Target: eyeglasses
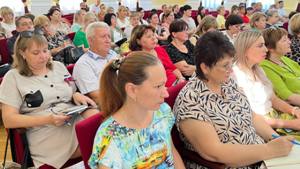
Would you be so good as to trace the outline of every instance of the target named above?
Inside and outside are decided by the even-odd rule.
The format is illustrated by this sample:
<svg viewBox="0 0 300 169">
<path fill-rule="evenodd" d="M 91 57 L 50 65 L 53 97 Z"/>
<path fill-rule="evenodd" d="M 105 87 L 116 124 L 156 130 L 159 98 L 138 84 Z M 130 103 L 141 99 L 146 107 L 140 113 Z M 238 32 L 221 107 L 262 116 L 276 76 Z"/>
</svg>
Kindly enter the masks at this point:
<svg viewBox="0 0 300 169">
<path fill-rule="evenodd" d="M 19 33 L 20 37 L 25 38 L 30 38 L 34 35 L 42 35 L 43 36 L 44 35 L 43 31 L 39 28 L 37 28 L 33 31 L 24 31 Z"/>
</svg>

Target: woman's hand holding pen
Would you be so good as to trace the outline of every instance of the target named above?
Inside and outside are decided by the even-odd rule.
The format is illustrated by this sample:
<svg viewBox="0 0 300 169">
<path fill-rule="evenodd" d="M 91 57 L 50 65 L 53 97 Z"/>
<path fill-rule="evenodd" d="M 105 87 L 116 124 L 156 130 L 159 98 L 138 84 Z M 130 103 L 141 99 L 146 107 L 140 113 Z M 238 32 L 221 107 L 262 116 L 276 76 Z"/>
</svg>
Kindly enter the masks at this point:
<svg viewBox="0 0 300 169">
<path fill-rule="evenodd" d="M 283 137 L 278 137 L 274 139 L 273 139 L 266 144 L 268 148 L 268 152 L 270 152 L 271 158 L 279 157 L 283 156 L 287 156 L 290 152 L 293 146 L 292 140 L 293 142 L 294 138 L 291 136 L 281 136 Z"/>
</svg>

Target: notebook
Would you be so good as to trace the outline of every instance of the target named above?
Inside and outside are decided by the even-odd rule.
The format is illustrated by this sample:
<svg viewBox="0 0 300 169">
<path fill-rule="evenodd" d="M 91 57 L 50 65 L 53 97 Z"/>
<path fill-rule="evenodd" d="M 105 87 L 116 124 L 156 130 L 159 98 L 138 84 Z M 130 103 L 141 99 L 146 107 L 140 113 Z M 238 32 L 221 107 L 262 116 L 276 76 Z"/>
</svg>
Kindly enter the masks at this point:
<svg viewBox="0 0 300 169">
<path fill-rule="evenodd" d="M 88 105 L 77 105 L 79 106 L 75 106 L 68 108 L 67 108 L 61 111 L 61 113 L 63 113 L 67 115 L 70 115 L 79 114 L 84 111 L 88 108 Z"/>
<path fill-rule="evenodd" d="M 274 158 L 275 159 L 266 160 L 264 161 L 267 167 L 269 167 L 286 166 L 299 164 L 300 166 L 300 145 L 294 145 L 289 155 L 284 157 Z"/>
</svg>

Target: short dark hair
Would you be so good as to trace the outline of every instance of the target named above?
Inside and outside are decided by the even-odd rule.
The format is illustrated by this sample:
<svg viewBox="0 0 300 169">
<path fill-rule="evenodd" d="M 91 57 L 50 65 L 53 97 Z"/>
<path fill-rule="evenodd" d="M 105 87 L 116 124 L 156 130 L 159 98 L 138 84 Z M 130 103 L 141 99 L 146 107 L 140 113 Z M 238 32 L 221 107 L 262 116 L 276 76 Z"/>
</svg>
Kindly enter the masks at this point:
<svg viewBox="0 0 300 169">
<path fill-rule="evenodd" d="M 175 32 L 180 32 L 185 30 L 189 28 L 187 23 L 183 20 L 182 19 L 179 19 L 175 20 L 171 23 L 169 27 L 170 37 L 173 38 L 172 34 L 173 32 L 177 33 Z"/>
<path fill-rule="evenodd" d="M 49 10 L 47 14 L 48 17 L 52 16 L 55 11 L 57 11 L 61 12 L 60 8 L 59 8 L 56 6 L 52 6 Z"/>
<path fill-rule="evenodd" d="M 140 44 L 139 45 L 137 41 L 141 39 L 141 38 L 145 33 L 148 30 L 155 32 L 155 28 L 150 25 L 138 25 L 132 30 L 132 34 L 129 42 L 129 49 L 132 51 L 137 51 L 142 50 L 142 48 Z"/>
<path fill-rule="evenodd" d="M 197 42 L 194 51 L 193 55 L 195 60 L 196 69 L 196 73 L 197 77 L 203 80 L 207 80 L 207 79 L 204 74 L 200 67 L 200 64 L 203 63 L 207 66 L 209 67 L 213 67 L 216 63 L 227 55 L 231 57 L 234 57 L 235 51 L 235 49 L 233 45 L 225 35 L 221 32 L 217 31 L 212 31 L 214 32 L 208 32 L 201 36 Z"/>
<path fill-rule="evenodd" d="M 182 6 L 181 8 L 183 12 L 189 10 L 193 8 L 191 6 L 186 4 L 187 5 Z"/>
<path fill-rule="evenodd" d="M 110 27 L 111 25 L 111 19 L 114 15 L 115 17 L 117 16 L 113 13 L 109 13 L 105 14 L 104 18 L 104 22 L 108 24 Z"/>
<path fill-rule="evenodd" d="M 231 14 L 233 15 L 229 15 L 226 20 L 225 23 L 225 27 L 228 31 L 229 27 L 230 26 L 236 25 L 240 24 L 243 24 L 243 20 L 239 15 Z"/>
</svg>

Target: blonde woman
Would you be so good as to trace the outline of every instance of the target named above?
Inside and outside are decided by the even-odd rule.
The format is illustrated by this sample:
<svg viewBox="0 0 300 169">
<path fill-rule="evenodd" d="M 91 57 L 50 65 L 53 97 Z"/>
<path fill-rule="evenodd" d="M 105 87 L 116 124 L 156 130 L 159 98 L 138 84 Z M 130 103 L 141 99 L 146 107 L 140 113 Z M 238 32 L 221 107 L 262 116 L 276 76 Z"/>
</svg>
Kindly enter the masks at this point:
<svg viewBox="0 0 300 169">
<path fill-rule="evenodd" d="M 126 27 L 130 25 L 129 19 L 128 19 L 127 15 L 127 11 L 128 11 L 126 7 L 121 5 L 118 9 L 116 23 L 118 25 L 116 25 L 119 29 L 124 30 L 125 28 Z"/>
<path fill-rule="evenodd" d="M 213 31 L 217 30 L 218 26 L 217 22 L 215 18 L 215 17 L 209 15 L 207 16 L 206 16 L 202 19 L 197 27 L 196 31 L 192 36 L 190 39 L 190 42 L 195 46 L 197 41 L 200 36 L 207 32 Z"/>
<path fill-rule="evenodd" d="M 16 26 L 14 20 L 14 14 L 12 9 L 6 6 L 4 6 L 0 8 L 0 16 L 1 16 L 3 20 L 2 19 L 1 26 L 5 29 L 6 37 L 8 38 L 12 36 L 12 31 L 16 30 Z"/>
<path fill-rule="evenodd" d="M 250 20 L 250 25 L 253 30 L 257 31 L 261 31 L 265 29 L 266 25 L 266 15 L 264 13 L 260 12 L 255 12 L 252 16 Z"/>
<path fill-rule="evenodd" d="M 278 132 L 285 133 L 291 130 L 285 130 L 285 128 L 289 129 L 293 129 L 296 131 L 300 131 L 300 110 L 297 108 L 292 106 L 279 98 L 274 94 L 271 82 L 268 79 L 259 65 L 265 58 L 267 54 L 268 49 L 266 48 L 264 39 L 261 33 L 257 31 L 246 31 L 239 34 L 234 44 L 236 49 L 236 62 L 233 68 L 234 73 L 234 77 L 236 78 L 238 85 L 243 91 L 247 97 L 253 111 L 260 116 L 264 118 L 267 123 L 273 128 L 279 129 Z M 286 116 L 287 117 L 294 120 L 285 120 Z M 299 139 L 300 137 L 295 136 Z"/>
</svg>

